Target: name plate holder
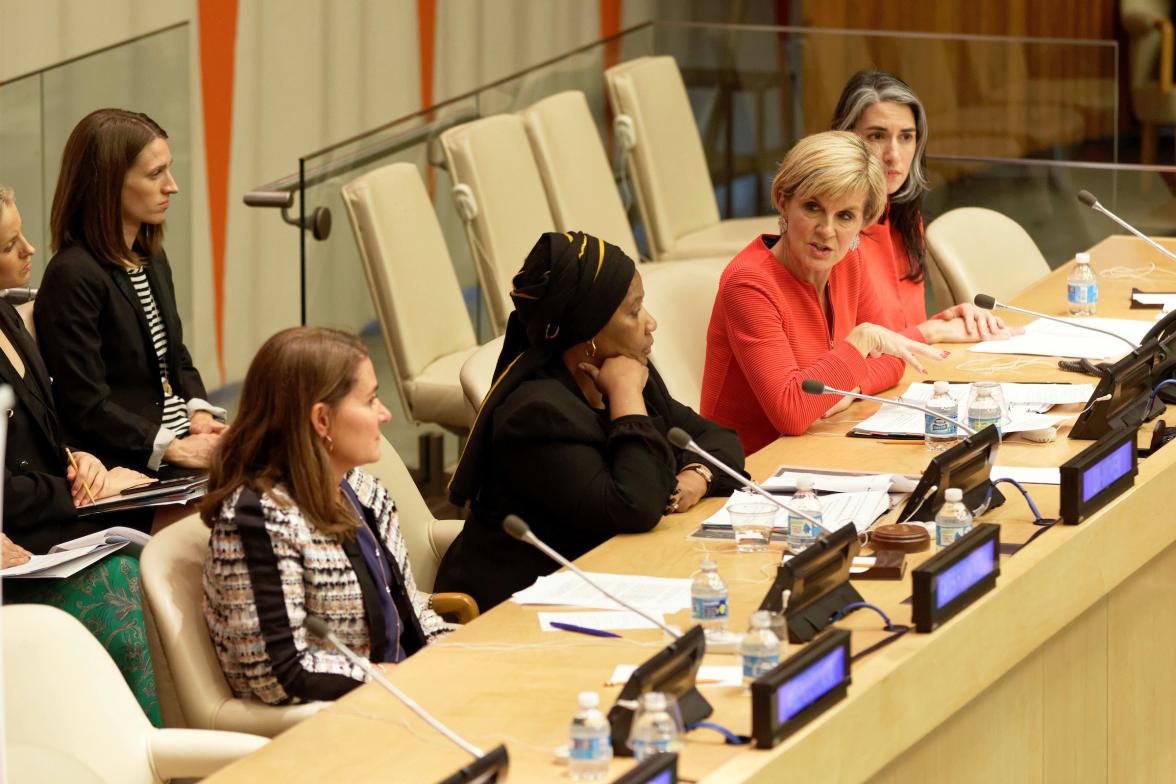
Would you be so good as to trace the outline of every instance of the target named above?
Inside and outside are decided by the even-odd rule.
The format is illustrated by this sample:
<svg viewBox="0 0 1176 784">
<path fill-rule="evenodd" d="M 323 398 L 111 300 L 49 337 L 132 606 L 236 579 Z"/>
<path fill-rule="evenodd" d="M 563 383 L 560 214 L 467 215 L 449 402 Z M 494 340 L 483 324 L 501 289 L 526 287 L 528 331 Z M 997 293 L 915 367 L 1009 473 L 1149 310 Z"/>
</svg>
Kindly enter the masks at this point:
<svg viewBox="0 0 1176 784">
<path fill-rule="evenodd" d="M 757 748 L 768 749 L 777 745 L 845 696 L 851 680 L 850 632 L 842 629 L 828 629 L 776 667 L 751 683 L 752 707 L 752 734 Z"/>
<path fill-rule="evenodd" d="M 640 762 L 626 773 L 614 780 L 614 784 L 677 784 L 679 780 L 677 770 L 678 755 L 674 753 L 658 753 Z"/>
<path fill-rule="evenodd" d="M 917 632 L 928 633 L 952 617 L 995 586 L 1000 570 L 1000 542 L 998 525 L 983 523 L 977 525 L 967 534 L 912 571 L 912 621 Z"/>
<path fill-rule="evenodd" d="M 1060 467 L 1060 517 L 1065 524 L 1076 525 L 1131 487 L 1138 472 L 1137 427 L 1114 430 L 1072 458 Z"/>
</svg>

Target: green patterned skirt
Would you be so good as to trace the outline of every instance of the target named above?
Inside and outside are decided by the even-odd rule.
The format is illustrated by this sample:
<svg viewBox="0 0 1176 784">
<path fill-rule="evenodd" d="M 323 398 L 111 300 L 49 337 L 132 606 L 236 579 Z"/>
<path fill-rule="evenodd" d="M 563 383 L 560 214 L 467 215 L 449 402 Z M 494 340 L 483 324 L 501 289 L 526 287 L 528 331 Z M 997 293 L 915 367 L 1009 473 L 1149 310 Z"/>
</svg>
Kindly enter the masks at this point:
<svg viewBox="0 0 1176 784">
<path fill-rule="evenodd" d="M 146 715 L 154 726 L 163 727 L 151 656 L 148 648 L 138 559 L 116 552 L 68 578 L 12 579 L 3 581 L 4 604 L 31 603 L 52 605 L 76 617 L 99 641 L 111 656 Z"/>
</svg>

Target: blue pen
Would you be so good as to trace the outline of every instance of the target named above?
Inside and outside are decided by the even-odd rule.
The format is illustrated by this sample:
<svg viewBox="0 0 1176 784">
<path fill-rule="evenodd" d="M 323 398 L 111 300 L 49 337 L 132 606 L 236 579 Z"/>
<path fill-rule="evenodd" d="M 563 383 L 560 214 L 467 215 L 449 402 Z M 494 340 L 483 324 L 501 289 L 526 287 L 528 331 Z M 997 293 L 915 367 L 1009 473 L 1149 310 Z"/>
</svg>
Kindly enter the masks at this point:
<svg viewBox="0 0 1176 784">
<path fill-rule="evenodd" d="M 585 634 L 594 636 L 612 638 L 620 638 L 621 635 L 608 631 L 595 629 L 562 622 L 550 622 L 550 626 L 557 629 Z"/>
</svg>

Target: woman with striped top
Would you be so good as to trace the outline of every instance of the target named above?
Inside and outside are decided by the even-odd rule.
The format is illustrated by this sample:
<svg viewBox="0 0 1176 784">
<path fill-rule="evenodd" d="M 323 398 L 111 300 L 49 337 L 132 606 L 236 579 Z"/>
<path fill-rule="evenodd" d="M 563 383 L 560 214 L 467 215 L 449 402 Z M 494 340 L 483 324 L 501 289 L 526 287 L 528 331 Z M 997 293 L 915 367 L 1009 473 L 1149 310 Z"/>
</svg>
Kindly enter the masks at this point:
<svg viewBox="0 0 1176 784">
<path fill-rule="evenodd" d="M 89 449 L 107 462 L 158 471 L 163 463 L 188 468 L 205 468 L 223 429 L 224 410 L 207 403 L 205 388 L 183 340 L 170 266 L 162 247 L 163 225 L 171 196 L 178 192 L 165 131 L 146 115 L 117 109 L 93 111 L 76 126 L 66 144 L 51 213 L 52 244 L 56 252 L 46 269 L 36 302 L 35 318 L 41 351 L 54 381 L 53 393 L 68 439 Z"/>
<path fill-rule="evenodd" d="M 320 616 L 339 639 L 379 666 L 396 664 L 450 628 L 430 607 L 429 596 L 416 589 L 393 500 L 377 481 L 357 467 L 380 460 L 380 426 L 391 418 L 377 396 L 377 382 L 369 355 L 359 338 L 329 328 L 297 327 L 278 332 L 261 346 L 246 375 L 236 422 L 221 442 L 201 514 L 213 531 L 204 573 L 205 617 L 227 681 L 237 697 L 254 697 L 270 704 L 335 699 L 365 682 L 366 675 L 329 644 L 306 633 L 306 616 Z"/>
<path fill-rule="evenodd" d="M 904 362 L 925 373 L 918 357 L 941 359 L 947 354 L 878 325 L 883 310 L 866 277 L 856 249 L 860 230 L 876 221 L 886 203 L 886 182 L 881 163 L 862 139 L 848 132 L 832 131 L 805 137 L 787 154 L 772 183 L 772 197 L 780 215 L 780 234 L 756 237 L 724 270 L 709 325 L 701 404 L 701 415 L 736 430 L 748 455 L 780 436 L 802 434 L 814 421 L 848 406 L 849 398 L 804 395 L 801 386 L 804 379 L 817 379 L 832 387 L 872 394 L 895 385 L 903 374 Z"/>
</svg>

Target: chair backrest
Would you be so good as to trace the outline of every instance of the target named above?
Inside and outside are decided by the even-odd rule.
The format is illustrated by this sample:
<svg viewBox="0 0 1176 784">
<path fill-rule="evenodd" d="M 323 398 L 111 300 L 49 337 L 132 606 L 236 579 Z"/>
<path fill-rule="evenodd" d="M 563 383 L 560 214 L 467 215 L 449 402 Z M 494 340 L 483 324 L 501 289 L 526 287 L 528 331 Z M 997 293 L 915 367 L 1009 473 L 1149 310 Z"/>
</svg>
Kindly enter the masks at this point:
<svg viewBox="0 0 1176 784">
<path fill-rule="evenodd" d="M 556 228 L 560 231 L 584 231 L 618 246 L 635 261 L 639 259 L 636 242 L 617 188 L 608 159 L 585 95 L 579 91 L 565 91 L 539 101 L 520 112 L 545 188 Z"/>
<path fill-rule="evenodd" d="M 644 57 L 615 66 L 605 73 L 614 114 L 630 117 L 636 143 L 628 155 L 631 174 L 649 235 L 652 255 L 655 260 L 665 255 L 683 235 L 717 224 L 720 218 L 704 151 L 682 77 L 675 60 L 671 56 Z"/>
<path fill-rule="evenodd" d="M 48 605 L 20 604 L 3 607 L 3 658 L 6 740 L 13 745 L 46 747 L 74 758 L 107 782 L 152 783 L 157 781 L 151 770 L 148 740 L 154 731 L 114 663 L 97 639 L 75 618 Z"/>
<path fill-rule="evenodd" d="M 651 359 L 675 399 L 697 411 L 700 405 L 702 379 L 705 362 L 708 327 L 721 275 L 726 263 L 684 261 L 640 265 L 640 270 L 645 293 L 644 306 L 657 322 Z"/>
<path fill-rule="evenodd" d="M 1156 23 L 1170 18 L 1171 6 L 1169 0 L 1121 0 L 1119 12 L 1122 26 L 1128 37 L 1127 57 L 1129 85 L 1134 88 L 1158 81 L 1157 66 L 1160 60 L 1162 35 Z"/>
<path fill-rule="evenodd" d="M 476 414 L 494 382 L 493 374 L 505 339 L 500 336 L 481 346 L 466 360 L 460 372 L 460 381 L 467 401 Z"/>
<path fill-rule="evenodd" d="M 984 293 L 1006 301 L 1050 272 L 1050 267 L 1029 234 L 1014 220 L 998 212 L 983 208 L 967 207 L 952 210 L 935 219 L 926 229 L 926 242 L 930 257 L 950 294 L 950 304 L 972 302 L 977 293 Z M 942 292 L 936 289 L 936 298 L 941 300 Z"/>
<path fill-rule="evenodd" d="M 325 703 L 284 706 L 270 706 L 257 700 L 236 698 L 228 686 L 211 640 L 203 614 L 203 566 L 208 551 L 210 531 L 197 515 L 192 515 L 165 528 L 153 536 L 143 551 L 140 562 L 143 587 L 160 636 L 160 640 L 186 722 L 193 728 L 237 731 L 272 737 L 321 709 Z"/>
<path fill-rule="evenodd" d="M 507 317 L 513 308 L 509 298 L 512 278 L 521 267 L 524 259 L 542 233 L 556 230 L 542 178 L 534 159 L 521 118 L 513 114 L 502 114 L 479 119 L 447 130 L 440 137 L 455 190 L 469 191 L 455 197 L 459 213 L 463 218 L 491 319 L 499 335 L 504 331 Z"/>
<path fill-rule="evenodd" d="M 394 163 L 359 176 L 341 188 L 387 351 L 392 363 L 401 398 L 409 418 L 415 419 L 406 385 L 436 359 L 477 345 L 453 265 L 431 202 L 414 164 Z"/>
<path fill-rule="evenodd" d="M 381 457 L 378 462 L 364 466 L 364 470 L 375 476 L 388 491 L 396 505 L 401 532 L 405 540 L 414 578 L 419 590 L 432 592 L 437 570 L 445 551 L 461 526 L 461 521 L 438 521 L 430 510 L 401 457 L 388 441 L 381 437 Z"/>
</svg>

